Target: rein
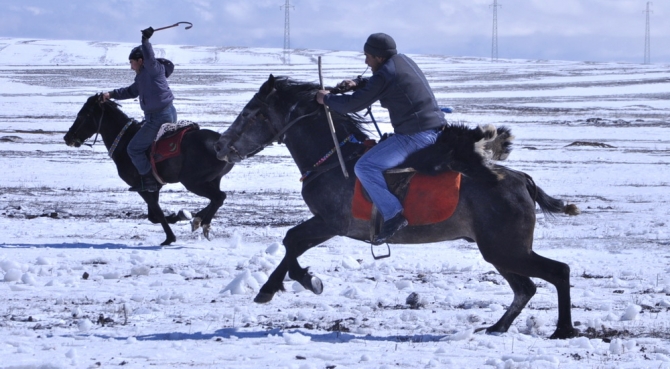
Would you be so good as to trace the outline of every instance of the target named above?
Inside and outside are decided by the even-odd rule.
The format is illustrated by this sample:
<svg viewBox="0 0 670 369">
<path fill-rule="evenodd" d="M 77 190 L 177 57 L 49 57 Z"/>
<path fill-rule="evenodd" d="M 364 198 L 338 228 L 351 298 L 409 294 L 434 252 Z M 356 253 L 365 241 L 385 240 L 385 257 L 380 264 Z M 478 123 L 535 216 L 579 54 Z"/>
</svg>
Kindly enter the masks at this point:
<svg viewBox="0 0 670 369">
<path fill-rule="evenodd" d="M 371 106 L 368 106 L 366 114 L 363 116 L 365 116 L 369 115 L 379 135 L 379 136 L 381 140 L 382 134 L 382 133 L 372 113 Z"/>
<path fill-rule="evenodd" d="M 101 116 L 98 122 L 98 126 L 96 132 L 96 136 L 95 136 L 93 144 L 90 145 L 91 148 L 97 141 L 101 128 L 103 118 L 104 116 L 105 110 L 103 107 L 101 114 Z"/>
<path fill-rule="evenodd" d="M 250 157 L 256 154 L 272 143 L 276 141 L 281 144 L 281 137 L 298 122 L 303 119 L 314 115 L 319 113 L 320 109 L 317 109 L 312 112 L 302 115 L 294 119 L 288 123 L 275 134 L 267 143 L 261 144 L 249 154 L 244 157 Z M 268 103 L 264 101 L 256 94 L 251 100 L 255 100 L 265 107 L 269 107 Z M 296 102 L 289 110 L 286 120 L 288 120 L 293 112 L 297 106 L 299 102 Z M 268 125 L 272 131 L 276 130 L 270 122 Z M 235 140 L 239 139 L 239 135 L 236 134 Z M 233 144 L 230 148 L 234 149 Z"/>
<path fill-rule="evenodd" d="M 295 124 L 299 121 L 305 118 L 313 115 L 318 114 L 320 109 L 316 109 L 316 110 L 312 112 L 298 117 L 288 123 L 280 130 L 275 135 L 270 141 L 270 143 L 276 141 L 280 142 L 280 138 Z M 293 111 L 297 107 L 298 103 L 297 101 L 291 108 L 287 116 L 287 121 Z"/>
</svg>

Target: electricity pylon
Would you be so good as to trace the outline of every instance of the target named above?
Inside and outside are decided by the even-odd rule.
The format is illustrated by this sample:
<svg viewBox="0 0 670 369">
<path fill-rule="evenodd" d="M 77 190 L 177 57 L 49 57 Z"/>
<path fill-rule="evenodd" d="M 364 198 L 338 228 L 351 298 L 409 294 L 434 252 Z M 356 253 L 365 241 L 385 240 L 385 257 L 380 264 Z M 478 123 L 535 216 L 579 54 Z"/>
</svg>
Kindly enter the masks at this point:
<svg viewBox="0 0 670 369">
<path fill-rule="evenodd" d="M 490 6 L 493 8 L 493 15 L 492 38 L 492 42 L 491 61 L 498 61 L 498 42 L 497 19 L 497 11 L 498 7 L 503 7 L 500 5 L 498 5 L 497 0 L 494 0 L 494 4 Z"/>
<path fill-rule="evenodd" d="M 650 12 L 651 14 L 650 6 L 651 2 L 647 2 L 646 7 L 646 23 L 645 40 L 644 63 L 645 64 L 650 64 Z"/>
<path fill-rule="evenodd" d="M 290 8 L 295 8 L 290 5 L 290 0 L 286 0 L 284 7 L 285 11 L 285 18 L 284 37 L 283 60 L 283 64 L 290 64 L 290 17 L 289 12 Z"/>
</svg>

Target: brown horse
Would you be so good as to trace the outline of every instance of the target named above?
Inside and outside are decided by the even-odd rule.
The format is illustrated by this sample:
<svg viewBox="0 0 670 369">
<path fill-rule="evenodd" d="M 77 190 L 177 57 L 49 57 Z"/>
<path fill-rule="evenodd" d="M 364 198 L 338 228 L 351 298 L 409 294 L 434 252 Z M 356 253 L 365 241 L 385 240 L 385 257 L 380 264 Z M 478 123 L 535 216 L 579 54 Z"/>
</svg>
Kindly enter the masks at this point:
<svg viewBox="0 0 670 369">
<path fill-rule="evenodd" d="M 271 75 L 216 144 L 219 159 L 234 163 L 255 154 L 274 141 L 285 143 L 295 162 L 303 174 L 313 171 L 303 184 L 302 195 L 314 217 L 290 229 L 283 240 L 287 253 L 255 297 L 255 302 L 267 304 L 282 287 L 285 274 L 316 294 L 320 294 L 323 289 L 322 281 L 298 264 L 297 258 L 309 249 L 339 235 L 363 241 L 369 240 L 369 223 L 352 217 L 352 197 L 354 193 L 355 177 L 344 178 L 335 154 L 315 171 L 314 165 L 334 146 L 323 108 L 313 100 L 319 85 L 297 82 L 285 77 L 276 78 Z M 405 227 L 391 238 L 390 243 L 418 244 L 449 240 L 464 239 L 476 243 L 485 260 L 493 265 L 508 282 L 514 293 L 514 299 L 500 320 L 485 330 L 489 333 L 505 333 L 537 290 L 531 278 L 540 278 L 554 285 L 558 295 L 558 326 L 550 338 L 569 338 L 578 334 L 571 321 L 570 280 L 569 265 L 537 255 L 532 248 L 534 228 L 536 222 L 535 203 L 546 213 L 566 213 L 576 208 L 546 194 L 524 173 L 496 165 L 495 170 L 501 179 L 493 184 L 470 175 L 464 170 L 457 209 L 450 218 L 437 224 Z M 349 173 L 354 174 L 353 167 L 361 152 L 366 135 L 360 126 L 362 122 L 354 116 L 333 114 L 339 142 L 343 142 L 342 153 Z"/>
</svg>

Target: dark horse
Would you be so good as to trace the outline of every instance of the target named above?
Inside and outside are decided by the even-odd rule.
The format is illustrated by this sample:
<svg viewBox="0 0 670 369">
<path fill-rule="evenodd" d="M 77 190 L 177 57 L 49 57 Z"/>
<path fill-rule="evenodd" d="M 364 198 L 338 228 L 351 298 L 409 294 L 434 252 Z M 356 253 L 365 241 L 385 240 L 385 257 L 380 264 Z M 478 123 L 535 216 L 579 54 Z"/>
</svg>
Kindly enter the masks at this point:
<svg viewBox="0 0 670 369">
<path fill-rule="evenodd" d="M 334 145 L 323 108 L 313 100 L 319 86 L 311 83 L 300 83 L 285 77 L 275 77 L 271 75 L 216 144 L 219 159 L 234 163 L 258 152 L 274 141 L 284 142 L 302 174 L 312 171 L 303 183 L 302 196 L 314 216 L 289 230 L 283 241 L 287 253 L 254 299 L 258 303 L 268 303 L 277 291 L 282 291 L 285 274 L 318 295 L 323 291 L 322 282 L 299 264 L 297 258 L 309 249 L 338 235 L 360 240 L 369 240 L 369 223 L 352 217 L 352 200 L 355 182 L 353 167 L 361 152 L 361 145 L 350 141 L 341 146 L 350 178 L 346 179 L 340 169 L 336 155 L 332 155 L 321 167 L 313 167 Z M 486 329 L 488 333 L 505 333 L 537 290 L 530 277 L 540 278 L 556 286 L 558 297 L 558 323 L 552 338 L 569 338 L 578 334 L 571 321 L 570 280 L 569 265 L 537 255 L 532 249 L 534 227 L 536 222 L 535 203 L 545 212 L 557 213 L 576 208 L 548 195 L 537 186 L 528 175 L 497 165 L 495 170 L 501 179 L 493 184 L 464 175 L 461 182 L 460 197 L 455 213 L 448 219 L 437 224 L 421 226 L 407 226 L 391 238 L 391 243 L 417 244 L 460 239 L 476 242 L 485 260 L 493 265 L 508 282 L 514 293 L 514 298 L 510 306 L 498 322 Z M 360 126 L 362 122 L 356 116 L 333 114 L 339 142 L 352 134 L 359 143 L 368 138 Z"/>
<path fill-rule="evenodd" d="M 211 220 L 226 198 L 226 194 L 220 190 L 220 180 L 235 165 L 217 160 L 214 146 L 220 137 L 219 133 L 209 130 L 201 129 L 188 131 L 182 139 L 181 155 L 157 163 L 157 170 L 166 183 L 175 183 L 180 182 L 190 191 L 198 195 L 209 199 L 210 203 L 196 214 L 192 221 L 193 232 L 202 225 L 204 236 L 209 239 Z M 108 150 L 115 145 L 111 155 L 121 179 L 129 185 L 138 183 L 140 176 L 127 153 L 127 145 L 141 126 L 135 121 L 123 131 L 126 124 L 132 121 L 113 101 L 101 102 L 101 94 L 89 97 L 79 112 L 72 126 L 63 138 L 68 146 L 80 147 L 85 140 L 98 133 L 102 136 L 104 143 Z M 166 234 L 166 240 L 160 245 L 170 245 L 176 238 L 169 225 L 187 219 L 182 212 L 166 217 L 159 204 L 159 192 L 138 192 L 148 206 L 148 219 L 153 223 L 160 223 Z"/>
</svg>

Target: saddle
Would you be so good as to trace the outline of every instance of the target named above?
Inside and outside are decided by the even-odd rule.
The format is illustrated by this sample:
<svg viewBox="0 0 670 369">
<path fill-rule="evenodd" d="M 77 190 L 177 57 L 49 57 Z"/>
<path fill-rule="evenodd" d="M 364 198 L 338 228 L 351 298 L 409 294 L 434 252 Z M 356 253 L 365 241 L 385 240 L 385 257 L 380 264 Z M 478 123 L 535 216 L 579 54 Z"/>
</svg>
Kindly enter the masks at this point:
<svg viewBox="0 0 670 369">
<path fill-rule="evenodd" d="M 154 176 L 162 184 L 166 184 L 157 172 L 156 164 L 163 161 L 181 155 L 181 142 L 185 134 L 190 131 L 199 129 L 199 124 L 189 121 L 180 121 L 176 123 L 166 123 L 162 125 L 151 147 L 150 155 L 149 155 Z"/>
<path fill-rule="evenodd" d="M 459 172 L 449 171 L 435 175 L 422 174 L 410 168 L 403 169 L 393 169 L 383 173 L 390 191 L 398 198 L 403 205 L 405 217 L 410 225 L 428 225 L 438 223 L 447 219 L 454 213 L 459 200 L 459 195 L 461 176 Z M 357 178 L 352 203 L 352 214 L 354 218 L 374 222 L 375 215 L 373 211 L 373 204 Z"/>
</svg>

